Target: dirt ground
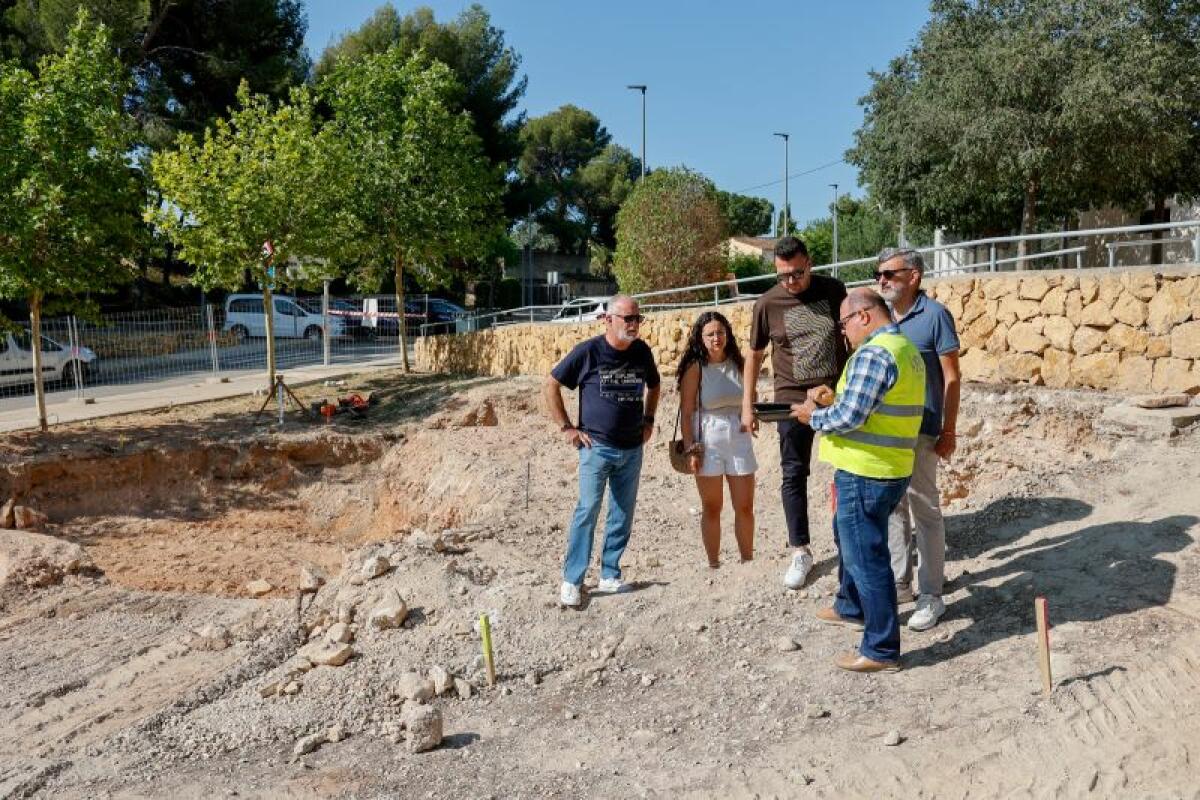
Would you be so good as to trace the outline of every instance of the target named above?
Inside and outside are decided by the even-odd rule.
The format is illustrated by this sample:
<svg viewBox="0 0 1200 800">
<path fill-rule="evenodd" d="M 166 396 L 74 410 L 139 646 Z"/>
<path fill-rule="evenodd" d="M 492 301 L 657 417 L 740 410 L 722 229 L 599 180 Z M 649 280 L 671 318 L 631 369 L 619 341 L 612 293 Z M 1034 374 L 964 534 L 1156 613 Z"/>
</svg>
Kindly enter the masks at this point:
<svg viewBox="0 0 1200 800">
<path fill-rule="evenodd" d="M 815 463 L 810 489 L 817 574 L 799 593 L 782 588 L 787 553 L 774 426 L 759 435 L 756 560 L 738 564 L 727 517 L 723 567 L 710 571 L 698 540 L 698 499 L 690 478 L 671 472 L 664 449 L 676 402 L 667 392 L 654 445 L 648 450 L 626 567 L 627 595 L 587 597 L 581 610 L 561 610 L 556 602 L 565 530 L 575 497 L 575 453 L 560 442 L 541 413 L 537 381 L 388 375 L 301 390 L 303 401 L 372 390 L 377 401 L 369 419 L 254 424 L 252 397 L 0 438 L 0 502 L 10 496 L 50 516 L 41 534 L 0 530 L 0 798 L 15 797 L 919 797 L 1200 797 L 1200 433 L 1159 436 L 1108 428 L 1099 417 L 1112 395 L 971 385 L 965 391 L 959 452 L 941 475 L 948 529 L 946 617 L 930 632 L 903 631 L 903 671 L 868 677 L 840 672 L 831 659 L 857 642 L 855 632 L 820 625 L 812 616 L 834 593 L 837 566 L 829 526 L 828 467 Z M 440 668 L 471 685 L 429 702 L 443 714 L 445 739 L 437 750 L 411 754 L 402 726 L 411 676 Z M 297 652 L 328 635 L 355 610 L 351 659 L 342 665 L 297 669 Z M 1049 599 L 1055 692 L 1043 697 L 1036 661 L 1034 597 Z M 498 684 L 488 688 L 474 622 L 487 612 L 495 640 Z M 366 613 L 397 595 L 408 605 L 403 627 L 377 628 Z M 293 755 L 296 741 L 336 726 L 340 733 L 311 753 Z M 327 584 L 297 601 L 304 565 L 325 573 Z M 361 570 L 382 557 L 387 569 L 368 579 Z M 257 579 L 272 587 L 256 598 L 247 584 Z"/>
</svg>

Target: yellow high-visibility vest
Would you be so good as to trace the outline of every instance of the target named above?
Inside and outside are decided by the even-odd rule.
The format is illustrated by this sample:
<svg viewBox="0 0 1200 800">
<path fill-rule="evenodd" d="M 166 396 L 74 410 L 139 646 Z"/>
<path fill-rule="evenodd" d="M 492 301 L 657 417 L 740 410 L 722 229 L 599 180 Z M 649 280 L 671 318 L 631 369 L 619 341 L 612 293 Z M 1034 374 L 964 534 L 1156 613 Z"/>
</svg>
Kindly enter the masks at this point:
<svg viewBox="0 0 1200 800">
<path fill-rule="evenodd" d="M 846 433 L 822 434 L 819 452 L 819 459 L 852 474 L 877 479 L 892 479 L 908 477 L 912 474 L 915 448 L 924 410 L 926 380 L 924 363 L 919 351 L 907 338 L 900 334 L 882 333 L 871 339 L 868 346 L 881 346 L 891 354 L 897 366 L 898 376 L 896 382 L 860 428 Z M 843 392 L 857 352 L 846 364 L 837 386 L 837 394 Z"/>
</svg>

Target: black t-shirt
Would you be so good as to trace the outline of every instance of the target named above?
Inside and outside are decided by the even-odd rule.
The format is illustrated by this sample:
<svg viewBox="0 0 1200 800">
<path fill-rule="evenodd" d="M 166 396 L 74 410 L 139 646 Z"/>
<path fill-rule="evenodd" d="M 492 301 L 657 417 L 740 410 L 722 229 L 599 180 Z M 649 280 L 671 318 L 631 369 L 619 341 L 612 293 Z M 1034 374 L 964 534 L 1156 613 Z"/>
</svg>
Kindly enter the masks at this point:
<svg viewBox="0 0 1200 800">
<path fill-rule="evenodd" d="M 802 402 L 807 388 L 824 384 L 834 387 L 847 357 L 846 347 L 838 325 L 839 308 L 847 293 L 845 287 L 839 280 L 823 275 L 812 275 L 809 287 L 797 297 L 778 284 L 758 298 L 753 309 L 750 339 L 751 350 L 764 350 L 768 344 L 772 345 L 772 369 L 774 376 L 774 399 L 779 402 Z"/>
<path fill-rule="evenodd" d="M 570 390 L 580 389 L 580 410 L 578 428 L 598 442 L 622 449 L 634 449 L 642 444 L 644 403 L 644 389 L 657 387 L 661 381 L 650 348 L 643 340 L 636 340 L 625 350 L 616 350 L 603 335 L 579 343 L 552 371 L 552 377 Z"/>
</svg>

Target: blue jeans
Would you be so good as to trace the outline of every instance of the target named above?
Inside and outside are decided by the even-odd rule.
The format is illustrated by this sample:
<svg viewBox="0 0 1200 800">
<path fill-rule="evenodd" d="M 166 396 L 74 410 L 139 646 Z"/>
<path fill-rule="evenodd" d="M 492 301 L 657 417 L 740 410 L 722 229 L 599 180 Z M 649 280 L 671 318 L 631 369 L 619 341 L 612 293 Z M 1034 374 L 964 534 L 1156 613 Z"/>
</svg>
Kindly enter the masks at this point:
<svg viewBox="0 0 1200 800">
<path fill-rule="evenodd" d="M 621 578 L 619 562 L 629 540 L 640 477 L 643 448 L 621 449 L 593 442 L 592 446 L 579 449 L 579 500 L 572 518 L 563 572 L 565 582 L 578 586 L 583 582 L 591 557 L 594 533 L 606 484 L 609 489 L 608 510 L 606 515 L 601 578 Z"/>
<path fill-rule="evenodd" d="M 834 479 L 837 501 L 833 535 L 839 551 L 839 589 L 833 608 L 840 616 L 864 621 L 864 631 L 859 653 L 878 662 L 897 662 L 900 651 L 900 634 L 897 597 L 888 544 L 888 519 L 905 493 L 910 478 L 883 480 L 857 476 L 837 469 Z"/>
</svg>

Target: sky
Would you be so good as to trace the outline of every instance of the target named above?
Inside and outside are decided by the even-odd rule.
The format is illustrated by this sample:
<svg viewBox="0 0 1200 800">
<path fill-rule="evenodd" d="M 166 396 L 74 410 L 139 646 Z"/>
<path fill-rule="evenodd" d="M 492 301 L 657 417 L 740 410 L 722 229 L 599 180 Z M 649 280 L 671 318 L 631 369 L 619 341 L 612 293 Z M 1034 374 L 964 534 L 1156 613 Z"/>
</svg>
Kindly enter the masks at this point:
<svg viewBox="0 0 1200 800">
<path fill-rule="evenodd" d="M 855 167 L 840 161 L 863 119 L 858 100 L 870 88 L 869 70 L 881 70 L 911 44 L 928 18 L 927 0 L 860 0 L 854 3 L 819 0 L 743 0 L 736 2 L 682 2 L 678 0 L 610 0 L 606 3 L 553 0 L 490 0 L 482 3 L 521 59 L 529 85 L 521 108 L 532 118 L 570 103 L 595 113 L 617 142 L 641 156 L 641 95 L 625 86 L 646 83 L 646 161 L 651 168 L 684 165 L 708 176 L 720 189 L 765 197 L 782 207 L 785 145 L 773 132 L 789 133 L 789 192 L 793 218 L 799 224 L 828 214 L 834 191 L 862 196 Z M 340 35 L 354 30 L 386 0 L 306 0 L 309 28 L 306 42 L 314 60 Z M 423 3 L 393 2 L 401 15 L 420 5 L 430 6 L 439 22 L 455 17 L 471 3 L 433 0 Z"/>
</svg>

